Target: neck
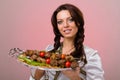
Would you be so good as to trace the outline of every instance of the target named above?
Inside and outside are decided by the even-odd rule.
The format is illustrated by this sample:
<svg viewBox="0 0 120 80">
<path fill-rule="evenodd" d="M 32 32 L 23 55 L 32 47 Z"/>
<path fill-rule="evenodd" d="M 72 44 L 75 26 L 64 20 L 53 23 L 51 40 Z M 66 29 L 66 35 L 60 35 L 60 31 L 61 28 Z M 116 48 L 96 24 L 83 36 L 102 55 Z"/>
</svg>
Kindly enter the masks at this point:
<svg viewBox="0 0 120 80">
<path fill-rule="evenodd" d="M 72 47 L 74 46 L 74 41 L 73 40 L 65 39 L 63 42 L 63 47 L 69 47 L 67 46 Z"/>
<path fill-rule="evenodd" d="M 62 53 L 66 54 L 70 54 L 74 49 L 74 41 L 70 39 L 64 39 L 63 43 L 62 52 Z"/>
</svg>

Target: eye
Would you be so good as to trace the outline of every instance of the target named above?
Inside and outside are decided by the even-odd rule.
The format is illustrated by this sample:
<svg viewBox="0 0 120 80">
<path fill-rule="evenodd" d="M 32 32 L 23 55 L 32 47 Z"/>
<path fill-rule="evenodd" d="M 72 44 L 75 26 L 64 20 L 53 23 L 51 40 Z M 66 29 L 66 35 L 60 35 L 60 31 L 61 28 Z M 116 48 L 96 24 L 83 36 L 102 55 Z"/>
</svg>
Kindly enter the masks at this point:
<svg viewBox="0 0 120 80">
<path fill-rule="evenodd" d="M 57 24 L 62 24 L 62 21 L 57 21 Z"/>
<path fill-rule="evenodd" d="M 74 21 L 72 17 L 68 19 L 69 22 L 73 22 Z"/>
</svg>

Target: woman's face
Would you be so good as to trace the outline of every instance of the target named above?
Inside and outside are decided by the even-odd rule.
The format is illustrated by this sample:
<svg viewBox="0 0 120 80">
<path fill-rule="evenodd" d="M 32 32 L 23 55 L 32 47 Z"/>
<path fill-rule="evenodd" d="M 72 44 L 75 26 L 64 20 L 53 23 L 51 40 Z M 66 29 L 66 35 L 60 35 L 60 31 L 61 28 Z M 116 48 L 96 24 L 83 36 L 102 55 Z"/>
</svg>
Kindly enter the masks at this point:
<svg viewBox="0 0 120 80">
<path fill-rule="evenodd" d="M 75 38 L 76 34 L 78 30 L 77 26 L 76 26 L 75 22 L 71 16 L 70 12 L 67 10 L 63 10 L 59 12 L 58 13 L 56 17 L 57 19 L 57 24 L 59 32 L 61 33 L 64 38 Z"/>
</svg>

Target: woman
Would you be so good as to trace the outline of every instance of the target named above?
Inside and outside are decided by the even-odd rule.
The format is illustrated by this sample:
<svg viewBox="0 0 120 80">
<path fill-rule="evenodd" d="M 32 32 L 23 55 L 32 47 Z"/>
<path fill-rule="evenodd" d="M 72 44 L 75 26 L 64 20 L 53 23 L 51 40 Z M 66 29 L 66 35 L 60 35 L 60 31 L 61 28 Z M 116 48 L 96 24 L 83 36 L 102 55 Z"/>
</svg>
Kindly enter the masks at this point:
<svg viewBox="0 0 120 80">
<path fill-rule="evenodd" d="M 83 46 L 84 38 L 84 20 L 82 12 L 75 6 L 71 4 L 62 4 L 64 5 L 60 5 L 54 12 L 51 19 L 52 24 L 54 33 L 55 35 L 54 42 L 54 46 L 50 46 L 45 50 L 50 51 L 54 51 L 58 50 L 59 51 L 63 54 L 69 54 L 73 56 L 75 58 L 79 58 L 81 62 L 80 63 L 78 68 L 77 66 L 75 70 L 67 70 L 59 72 L 49 71 L 46 73 L 49 78 L 49 80 L 55 80 L 54 78 L 58 78 L 56 80 L 104 80 L 103 73 L 104 75 L 104 72 L 102 68 L 101 61 L 97 51 L 84 45 Z M 45 80 L 45 74 L 43 74 L 47 71 L 37 70 L 36 69 L 34 76 L 35 80 Z M 32 76 L 31 79 L 32 80 Z M 57 77 L 56 76 L 57 74 Z"/>
</svg>

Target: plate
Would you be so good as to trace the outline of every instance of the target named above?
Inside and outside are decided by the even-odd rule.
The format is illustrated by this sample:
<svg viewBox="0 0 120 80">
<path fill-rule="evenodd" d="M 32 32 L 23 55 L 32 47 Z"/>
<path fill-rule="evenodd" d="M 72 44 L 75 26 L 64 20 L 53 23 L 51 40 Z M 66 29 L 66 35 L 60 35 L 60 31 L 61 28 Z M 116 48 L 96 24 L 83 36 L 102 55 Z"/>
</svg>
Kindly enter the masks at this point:
<svg viewBox="0 0 120 80">
<path fill-rule="evenodd" d="M 22 50 L 18 48 L 12 48 L 11 50 L 10 48 L 9 55 L 16 58 L 19 63 L 23 64 L 23 65 L 28 67 L 31 68 L 43 70 L 52 71 L 60 71 L 67 70 L 71 70 L 73 68 L 65 68 L 53 67 L 39 66 L 37 66 L 31 65 L 25 62 L 20 60 L 19 57 L 24 51 L 25 53 L 25 50 Z"/>
<path fill-rule="evenodd" d="M 30 68 L 38 69 L 42 70 L 51 71 L 60 71 L 67 70 L 71 70 L 71 68 L 56 68 L 58 67 L 54 68 L 53 67 L 49 68 L 44 66 L 40 67 L 42 66 L 36 66 L 30 65 L 24 62 L 19 60 L 18 58 L 17 61 L 21 64 Z"/>
</svg>

